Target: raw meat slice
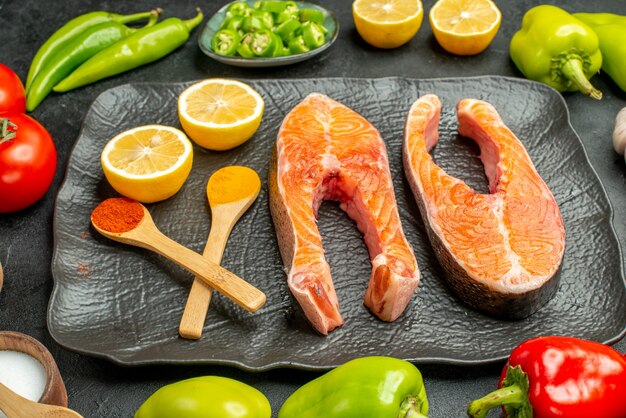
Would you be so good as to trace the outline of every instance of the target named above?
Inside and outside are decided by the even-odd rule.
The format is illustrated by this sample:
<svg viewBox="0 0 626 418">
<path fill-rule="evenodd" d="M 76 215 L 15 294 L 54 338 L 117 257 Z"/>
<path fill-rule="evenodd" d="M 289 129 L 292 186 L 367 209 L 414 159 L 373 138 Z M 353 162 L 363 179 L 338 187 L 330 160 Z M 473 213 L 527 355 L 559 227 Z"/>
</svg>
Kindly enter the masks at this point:
<svg viewBox="0 0 626 418">
<path fill-rule="evenodd" d="M 526 317 L 536 311 L 552 297 L 557 287 L 556 275 L 563 258 L 565 243 L 565 229 L 558 206 L 549 189 L 536 170 L 522 143 L 504 124 L 494 108 L 488 103 L 473 99 L 462 99 L 457 105 L 460 134 L 475 140 L 481 148 L 481 158 L 489 184 L 490 194 L 478 194 L 462 181 L 446 174 L 431 158 L 429 151 L 438 142 L 438 128 L 441 105 L 436 95 L 425 95 L 412 104 L 406 123 L 403 156 L 405 172 L 418 205 L 432 245 L 450 286 L 459 298 L 475 308 L 490 314 L 513 319 Z"/>
<path fill-rule="evenodd" d="M 365 305 L 383 321 L 394 321 L 405 309 L 418 285 L 420 275 L 413 252 L 403 233 L 396 203 L 385 145 L 378 131 L 364 118 L 347 107 L 323 95 L 314 93 L 308 96 L 285 117 L 278 134 L 270 169 L 270 206 L 283 262 L 288 270 L 288 285 L 314 328 L 324 334 L 343 324 L 329 266 L 324 257 L 321 237 L 316 224 L 317 212 L 322 200 L 338 200 L 341 208 L 357 223 L 358 229 L 363 233 L 373 268 L 365 297 Z"/>
</svg>

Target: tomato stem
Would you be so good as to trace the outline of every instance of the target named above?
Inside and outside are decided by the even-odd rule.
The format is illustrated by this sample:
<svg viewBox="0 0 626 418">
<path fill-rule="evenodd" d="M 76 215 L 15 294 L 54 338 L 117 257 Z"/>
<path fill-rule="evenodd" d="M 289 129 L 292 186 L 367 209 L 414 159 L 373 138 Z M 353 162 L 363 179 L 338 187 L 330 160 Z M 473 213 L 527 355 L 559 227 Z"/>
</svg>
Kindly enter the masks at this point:
<svg viewBox="0 0 626 418">
<path fill-rule="evenodd" d="M 16 131 L 18 127 L 7 118 L 0 118 L 0 122 L 2 123 L 2 131 L 0 137 L 0 144 L 7 142 L 9 142 L 16 137 Z M 13 131 L 10 131 L 9 128 L 13 128 Z"/>
</svg>

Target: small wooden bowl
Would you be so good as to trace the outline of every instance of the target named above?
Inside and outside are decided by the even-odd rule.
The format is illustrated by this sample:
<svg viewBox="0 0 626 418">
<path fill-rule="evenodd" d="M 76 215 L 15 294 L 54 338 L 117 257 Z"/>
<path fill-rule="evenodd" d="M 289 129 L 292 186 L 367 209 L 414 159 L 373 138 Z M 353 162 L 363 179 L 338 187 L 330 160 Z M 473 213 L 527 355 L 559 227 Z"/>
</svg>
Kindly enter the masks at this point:
<svg viewBox="0 0 626 418">
<path fill-rule="evenodd" d="M 21 333 L 8 331 L 2 331 L 0 334 L 0 350 L 8 350 L 22 352 L 31 356 L 40 362 L 44 368 L 47 378 L 47 382 L 42 395 L 38 402 L 46 404 L 67 407 L 68 401 L 66 389 L 55 361 L 49 351 L 37 340 L 27 335 Z"/>
</svg>

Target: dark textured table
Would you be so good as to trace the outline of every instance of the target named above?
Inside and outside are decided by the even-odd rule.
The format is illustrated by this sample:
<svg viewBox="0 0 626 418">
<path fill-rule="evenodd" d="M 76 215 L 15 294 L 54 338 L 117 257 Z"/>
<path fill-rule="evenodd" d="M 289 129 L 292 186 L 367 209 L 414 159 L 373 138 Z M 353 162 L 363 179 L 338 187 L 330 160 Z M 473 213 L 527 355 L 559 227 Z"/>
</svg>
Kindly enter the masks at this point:
<svg viewBox="0 0 626 418">
<path fill-rule="evenodd" d="M 275 412 L 292 391 L 319 374 L 288 369 L 252 374 L 231 368 L 208 366 L 158 366 L 126 368 L 70 352 L 56 344 L 47 331 L 46 310 L 52 287 L 50 265 L 52 250 L 52 219 L 55 196 L 63 179 L 68 158 L 89 104 L 104 90 L 124 83 L 149 81 L 160 82 L 186 81 L 211 77 L 235 77 L 243 79 L 272 78 L 345 77 L 373 77 L 400 76 L 416 78 L 459 77 L 491 74 L 521 76 L 509 59 L 508 46 L 512 35 L 519 27 L 524 12 L 541 1 L 497 1 L 503 14 L 501 29 L 487 51 L 475 57 L 455 57 L 443 51 L 435 41 L 426 18 L 416 37 L 407 45 L 391 51 L 376 50 L 363 42 L 354 29 L 349 1 L 318 0 L 320 4 L 333 10 L 341 23 L 341 32 L 335 45 L 321 57 L 288 67 L 272 69 L 240 69 L 220 64 L 203 55 L 197 45 L 197 29 L 186 45 L 164 59 L 136 70 L 66 94 L 50 96 L 32 115 L 48 128 L 56 142 L 59 166 L 51 189 L 39 203 L 18 213 L 0 216 L 0 259 L 5 271 L 5 283 L 0 295 L 0 330 L 12 330 L 29 334 L 44 343 L 56 359 L 68 390 L 71 407 L 86 417 L 129 417 L 150 394 L 165 384 L 194 376 L 213 374 L 231 377 L 253 385 L 268 397 Z M 198 3 L 188 0 L 153 2 L 143 0 L 128 2 L 71 0 L 51 2 L 36 0 L 0 0 L 0 56 L 2 62 L 12 68 L 24 79 L 31 59 L 38 48 L 53 31 L 75 15 L 99 9 L 128 13 L 160 6 L 165 9 L 165 16 L 192 17 L 198 5 L 208 17 L 224 3 L 215 1 Z M 578 94 L 565 94 L 573 126 L 582 139 L 592 164 L 599 174 L 614 208 L 614 225 L 622 247 L 626 246 L 626 170 L 624 162 L 612 149 L 611 136 L 615 116 L 619 109 L 626 106 L 626 94 L 605 76 L 596 76 L 592 81 L 605 95 L 599 103 Z M 420 365 L 425 378 L 433 418 L 462 417 L 469 401 L 495 388 L 502 363 L 478 367 L 435 365 Z M 553 2 L 570 11 L 603 11 L 626 14 L 626 0 L 573 1 Z M 626 352 L 626 341 L 622 340 L 614 346 L 622 352 Z M 424 6 L 427 12 L 435 0 L 425 0 Z"/>
</svg>

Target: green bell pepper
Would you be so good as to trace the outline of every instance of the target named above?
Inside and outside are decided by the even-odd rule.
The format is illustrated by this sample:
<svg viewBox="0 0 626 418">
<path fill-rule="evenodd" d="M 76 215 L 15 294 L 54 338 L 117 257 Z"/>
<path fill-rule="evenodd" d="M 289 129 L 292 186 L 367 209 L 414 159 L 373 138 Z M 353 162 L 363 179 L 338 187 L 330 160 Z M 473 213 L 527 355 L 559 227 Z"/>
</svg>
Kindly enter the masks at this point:
<svg viewBox="0 0 626 418">
<path fill-rule="evenodd" d="M 255 418 L 271 418 L 271 406 L 266 397 L 258 390 L 241 382 L 232 379 L 216 376 L 203 376 L 182 381 L 162 387 L 148 398 L 135 413 L 134 418 Z"/>
<path fill-rule="evenodd" d="M 590 26 L 599 38 L 600 49 L 603 57 L 602 70 L 607 73 L 620 88 L 626 92 L 626 16 L 606 13 L 576 13 L 573 16 Z"/>
<path fill-rule="evenodd" d="M 547 84 L 560 91 L 579 91 L 596 99 L 601 99 L 602 94 L 589 82 L 589 78 L 599 71 L 602 64 L 602 55 L 600 51 L 598 37 L 589 26 L 583 23 L 564 10 L 550 5 L 542 5 L 530 9 L 524 16 L 521 30 L 514 34 L 510 44 L 510 56 L 517 67 L 527 78 Z"/>
<path fill-rule="evenodd" d="M 409 362 L 388 357 L 366 357 L 349 361 L 299 388 L 285 401 L 278 414 L 279 418 L 426 418 L 428 411 L 428 402 L 421 374 L 417 368 Z"/>
</svg>

